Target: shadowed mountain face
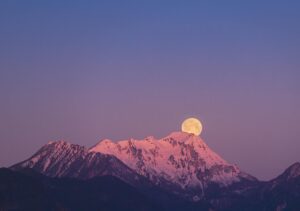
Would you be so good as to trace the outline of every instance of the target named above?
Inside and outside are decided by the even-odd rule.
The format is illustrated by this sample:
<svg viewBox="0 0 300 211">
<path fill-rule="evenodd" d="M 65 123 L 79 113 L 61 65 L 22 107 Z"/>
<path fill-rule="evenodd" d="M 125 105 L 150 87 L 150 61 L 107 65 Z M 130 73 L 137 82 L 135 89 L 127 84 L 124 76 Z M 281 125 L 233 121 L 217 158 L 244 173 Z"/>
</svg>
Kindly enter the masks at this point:
<svg viewBox="0 0 300 211">
<path fill-rule="evenodd" d="M 17 171 L 13 171 L 9 169 L 0 168 L 0 210 L 26 210 L 30 211 L 41 210 L 88 210 L 92 211 L 101 210 L 113 211 L 122 210 L 145 210 L 143 211 L 152 210 L 162 211 L 172 210 L 177 211 L 182 210 L 186 211 L 201 210 L 289 210 L 299 211 L 300 207 L 300 177 L 297 176 L 286 181 L 281 179 L 287 175 L 295 175 L 290 171 L 293 166 L 300 166 L 298 162 L 281 175 L 275 179 L 269 182 L 262 182 L 249 186 L 245 183 L 243 187 L 233 187 L 222 191 L 217 187 L 209 189 L 213 192 L 206 194 L 210 196 L 198 202 L 186 201 L 171 194 L 167 194 L 162 190 L 157 189 L 155 193 L 150 189 L 147 191 L 132 186 L 112 176 L 93 177 L 92 179 L 82 180 L 67 178 L 51 178 L 35 172 L 30 169 L 24 169 Z"/>
<path fill-rule="evenodd" d="M 282 174 L 264 185 L 261 191 L 261 201 L 266 202 L 266 206 L 265 208 L 270 210 L 273 209 L 281 208 L 284 210 L 300 210 L 300 163 L 296 163 L 291 166 Z"/>
<path fill-rule="evenodd" d="M 55 179 L 13 171 L 6 169 L 0 169 L 0 206 L 1 210 L 75 210 L 150 210 L 159 210 L 158 205 L 148 199 L 137 190 L 129 185 L 111 176 L 104 176 L 99 178 L 95 178 L 90 180 L 82 181 L 71 179 Z"/>
<path fill-rule="evenodd" d="M 300 164 L 296 163 L 287 169 L 283 174 L 268 182 L 261 182 L 248 174 L 241 172 L 237 166 L 228 163 L 213 151 L 198 137 L 187 133 L 175 132 L 164 138 L 157 140 L 152 137 L 141 140 L 123 140 L 115 143 L 109 140 L 104 140 L 89 149 L 62 141 L 48 143 L 30 158 L 10 168 L 20 173 L 15 172 L 17 180 L 23 177 L 30 181 L 37 192 L 42 191 L 37 196 L 43 198 L 38 200 L 52 205 L 57 203 L 56 198 L 52 198 L 52 188 L 59 192 L 59 183 L 63 189 L 61 191 L 66 193 L 60 197 L 71 197 L 62 203 L 64 208 L 72 205 L 66 204 L 68 200 L 76 200 L 81 196 L 86 200 L 97 197 L 100 193 L 104 198 L 108 187 L 112 192 L 119 190 L 117 186 L 109 187 L 104 185 L 114 185 L 115 180 L 125 185 L 122 191 L 133 190 L 139 195 L 144 196 L 146 208 L 159 206 L 155 209 L 178 210 L 211 209 L 220 210 L 294 210 L 299 209 L 300 193 L 299 181 L 300 175 Z M 115 178 L 101 183 L 92 184 L 100 178 Z M 28 173 L 28 168 L 45 176 Z M 22 202 L 22 197 L 14 199 L 18 204 Z M 5 187 L 14 195 L 13 187 Z M 79 206 L 69 208 L 75 211 Z M 119 196 L 113 199 L 118 203 Z M 133 200 L 126 196 L 125 201 Z M 61 194 L 55 192 L 55 197 Z M 97 192 L 98 188 L 104 193 Z M 91 198 L 85 199 L 86 195 Z M 93 189 L 94 184 L 97 189 Z M 75 191 L 79 195 L 74 195 Z"/>
<path fill-rule="evenodd" d="M 284 171 L 285 172 L 272 180 L 267 182 L 261 182 L 240 194 L 244 197 L 237 199 L 228 210 L 291 210 L 295 211 L 300 210 L 300 163 L 297 162 Z"/>
</svg>

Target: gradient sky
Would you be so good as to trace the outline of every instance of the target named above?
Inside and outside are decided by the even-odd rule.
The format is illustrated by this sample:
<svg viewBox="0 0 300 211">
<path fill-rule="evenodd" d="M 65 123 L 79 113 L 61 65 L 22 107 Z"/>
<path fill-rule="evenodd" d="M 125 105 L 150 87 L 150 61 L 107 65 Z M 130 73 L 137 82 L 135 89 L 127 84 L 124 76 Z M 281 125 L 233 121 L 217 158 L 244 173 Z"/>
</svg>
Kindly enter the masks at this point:
<svg viewBox="0 0 300 211">
<path fill-rule="evenodd" d="M 73 143 L 89 146 L 104 138 L 112 139 L 143 138 L 149 135 L 153 135 L 158 138 L 168 135 L 171 131 L 179 130 L 181 122 L 187 117 L 192 116 L 200 118 L 204 125 L 202 137 L 210 147 L 231 163 L 235 163 L 243 170 L 261 179 L 269 179 L 275 177 L 291 164 L 300 160 L 300 111 L 300 1 L 259 0 L 249 1 L 117 1 L 113 0 L 101 1 L 63 1 L 59 0 L 45 1 L 27 1 L 5 0 L 0 2 L 0 166 L 8 166 L 28 157 L 49 140 L 64 139 Z"/>
</svg>

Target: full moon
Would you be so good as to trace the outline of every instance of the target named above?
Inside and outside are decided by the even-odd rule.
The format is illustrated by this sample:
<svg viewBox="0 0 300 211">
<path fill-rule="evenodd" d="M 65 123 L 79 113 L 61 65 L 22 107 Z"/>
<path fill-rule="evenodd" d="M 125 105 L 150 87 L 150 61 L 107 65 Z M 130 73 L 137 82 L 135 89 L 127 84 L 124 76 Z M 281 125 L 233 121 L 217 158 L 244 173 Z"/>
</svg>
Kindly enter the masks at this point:
<svg viewBox="0 0 300 211">
<path fill-rule="evenodd" d="M 189 118 L 185 120 L 184 120 L 182 124 L 181 128 L 183 132 L 191 133 L 198 136 L 201 134 L 202 130 L 203 126 L 202 128 L 202 124 L 199 119 L 193 118 Z"/>
</svg>

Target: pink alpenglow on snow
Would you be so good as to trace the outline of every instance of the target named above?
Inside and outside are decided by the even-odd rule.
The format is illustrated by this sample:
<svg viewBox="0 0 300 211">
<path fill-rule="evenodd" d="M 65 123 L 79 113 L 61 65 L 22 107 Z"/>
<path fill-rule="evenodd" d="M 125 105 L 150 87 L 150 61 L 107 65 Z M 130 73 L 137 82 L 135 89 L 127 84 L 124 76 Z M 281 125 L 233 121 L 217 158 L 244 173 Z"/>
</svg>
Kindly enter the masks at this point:
<svg viewBox="0 0 300 211">
<path fill-rule="evenodd" d="M 143 140 L 136 140 L 132 139 L 115 142 L 107 139 L 101 141 L 97 144 L 89 149 L 89 152 L 99 152 L 105 154 L 113 155 L 140 174 L 147 177 L 155 183 L 159 183 L 162 178 L 178 185 L 182 188 L 199 187 L 205 186 L 207 182 L 215 182 L 225 186 L 239 180 L 241 175 L 248 176 L 241 172 L 237 166 L 231 165 L 210 149 L 204 141 L 198 136 L 183 132 L 174 132 L 164 138 L 160 139 L 156 139 L 153 137 L 149 137 Z"/>
</svg>

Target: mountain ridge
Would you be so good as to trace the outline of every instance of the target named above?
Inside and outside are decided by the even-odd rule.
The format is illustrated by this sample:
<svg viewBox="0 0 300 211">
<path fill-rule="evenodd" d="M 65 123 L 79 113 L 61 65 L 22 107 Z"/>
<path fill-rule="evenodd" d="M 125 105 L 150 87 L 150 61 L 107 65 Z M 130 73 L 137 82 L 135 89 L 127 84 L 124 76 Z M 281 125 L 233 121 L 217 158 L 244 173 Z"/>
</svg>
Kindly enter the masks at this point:
<svg viewBox="0 0 300 211">
<path fill-rule="evenodd" d="M 254 177 L 242 171 L 235 165 L 230 164 L 209 148 L 207 144 L 199 137 L 191 134 L 180 132 L 174 132 L 161 139 L 150 137 L 140 140 L 131 139 L 114 142 L 108 139 L 104 139 L 89 148 L 61 140 L 47 143 L 29 158 L 10 167 L 11 170 L 32 174 L 31 170 L 51 178 L 68 178 L 85 181 L 104 176 L 112 176 L 128 184 L 157 203 L 173 204 L 171 198 L 179 197 L 192 207 L 196 206 L 212 207 L 218 210 L 246 210 L 245 207 L 251 207 L 248 210 L 265 210 L 284 207 L 299 207 L 297 201 L 300 197 L 299 191 L 300 187 L 300 166 L 299 162 L 292 165 L 280 175 L 272 180 L 265 182 L 259 181 Z M 38 173 L 34 178 L 39 179 Z M 276 200 L 280 196 L 283 200 Z M 161 200 L 166 199 L 167 203 Z"/>
<path fill-rule="evenodd" d="M 141 186 L 146 185 L 152 185 L 147 180 L 139 175 L 114 156 L 104 154 L 95 152 L 93 153 L 88 151 L 86 147 L 60 140 L 61 141 L 53 141 L 49 142 L 38 150 L 34 155 L 27 159 L 10 167 L 13 170 L 20 170 L 26 168 L 30 168 L 47 176 L 54 177 L 65 177 L 83 179 L 90 179 L 94 177 L 108 175 L 114 176 L 132 185 L 137 185 Z"/>
<path fill-rule="evenodd" d="M 39 172 L 52 177 L 71 177 L 85 179 L 89 179 L 96 176 L 111 175 L 116 177 L 135 186 L 139 186 L 143 183 L 152 184 L 161 187 L 167 191 L 187 196 L 194 200 L 198 200 L 204 197 L 206 189 L 212 184 L 216 184 L 222 187 L 226 187 L 243 180 L 256 181 L 256 178 L 243 172 L 235 165 L 230 164 L 209 148 L 207 144 L 199 137 L 185 132 L 172 132 L 171 134 L 161 139 L 156 139 L 152 136 L 142 140 L 137 140 L 133 139 L 114 142 L 108 139 L 102 140 L 95 145 L 89 148 L 75 144 L 60 140 L 55 142 L 49 142 L 28 159 L 11 167 L 13 169 L 28 168 L 32 168 Z"/>
<path fill-rule="evenodd" d="M 37 173 L 33 170 L 29 169 L 20 169 L 14 172 L 10 169 L 0 168 L 0 208 L 4 210 L 16 209 L 23 210 L 86 210 L 87 207 L 90 210 L 97 210 L 101 209 L 110 210 L 132 210 L 179 210 L 193 211 L 196 210 L 222 210 L 220 211 L 231 210 L 256 210 L 260 211 L 267 210 L 289 210 L 296 211 L 300 209 L 300 177 L 298 176 L 291 180 L 277 182 L 275 188 L 272 180 L 267 182 L 260 182 L 253 186 L 248 186 L 241 192 L 236 192 L 237 189 L 233 187 L 227 190 L 215 190 L 212 195 L 201 200 L 200 203 L 193 201 L 185 201 L 175 197 L 166 197 L 163 193 L 154 198 L 159 192 L 152 194 L 141 192 L 139 188 L 135 188 L 127 185 L 123 181 L 116 179 L 109 175 L 83 180 L 79 180 L 75 178 L 52 178 Z M 141 198 L 144 200 L 135 206 L 133 201 Z M 128 192 L 134 193 L 133 197 L 125 195 L 123 198 L 122 194 Z M 285 171 L 276 178 L 285 175 Z M 95 198 L 99 198 L 95 204 Z M 120 184 L 123 188 L 119 189 Z M 81 206 L 87 203 L 87 205 Z"/>
<path fill-rule="evenodd" d="M 206 175 L 207 177 L 212 176 L 206 180 L 218 183 L 221 185 L 226 186 L 239 180 L 239 176 L 247 176 L 241 172 L 237 166 L 230 164 L 209 148 L 207 144 L 199 137 L 194 135 L 183 132 L 174 132 L 169 135 L 160 139 L 156 139 L 152 137 L 140 140 L 131 139 L 114 142 L 105 139 L 89 149 L 89 151 L 100 152 L 106 154 L 114 155 L 121 160 L 127 165 L 138 172 L 142 175 L 146 175 L 150 172 L 149 177 L 154 177 L 161 174 L 165 177 L 163 178 L 173 180 L 183 188 L 188 187 L 203 186 L 206 181 L 200 179 Z M 208 175 L 211 168 L 213 172 L 213 175 Z M 190 175 L 190 177 L 185 178 L 186 175 Z M 247 179 L 255 178 L 252 176 Z M 178 178 L 174 178 L 175 174 Z"/>
</svg>

